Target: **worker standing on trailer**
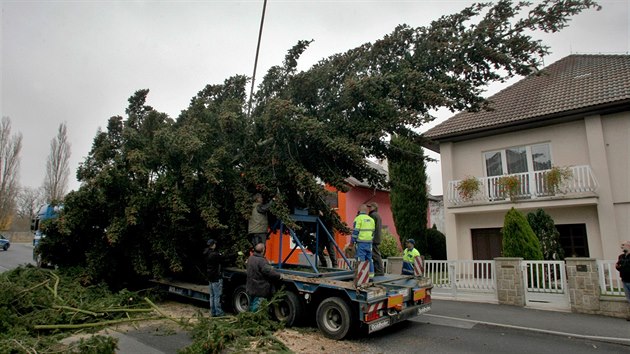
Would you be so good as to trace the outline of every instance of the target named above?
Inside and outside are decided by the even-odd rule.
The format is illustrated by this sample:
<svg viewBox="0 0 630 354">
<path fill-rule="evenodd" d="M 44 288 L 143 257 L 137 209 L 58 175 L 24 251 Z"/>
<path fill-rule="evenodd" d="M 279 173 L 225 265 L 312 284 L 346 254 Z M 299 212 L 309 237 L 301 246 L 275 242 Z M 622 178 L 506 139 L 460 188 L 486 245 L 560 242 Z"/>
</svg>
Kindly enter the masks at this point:
<svg viewBox="0 0 630 354">
<path fill-rule="evenodd" d="M 263 196 L 259 193 L 254 194 L 254 202 L 252 206 L 252 212 L 248 224 L 248 238 L 253 248 L 259 243 L 265 244 L 267 238 L 269 225 L 268 224 L 268 211 L 273 204 L 274 200 L 271 200 L 269 203 L 263 204 Z"/>
<path fill-rule="evenodd" d="M 414 275 L 414 266 L 415 258 L 420 256 L 419 251 L 415 247 L 415 241 L 412 239 L 408 239 L 406 242 L 406 247 L 403 253 L 403 260 L 402 275 Z"/>
<path fill-rule="evenodd" d="M 379 246 L 382 241 L 382 221 L 379 213 L 378 212 L 378 204 L 375 202 L 371 202 L 367 204 L 369 213 L 368 215 L 374 220 L 375 226 L 372 247 L 372 256 L 374 265 L 375 275 L 378 276 L 383 276 L 384 274 L 383 263 L 381 253 L 379 249 Z"/>
<path fill-rule="evenodd" d="M 374 276 L 374 266 L 372 258 L 372 248 L 373 236 L 375 228 L 375 222 L 368 214 L 368 207 L 364 204 L 362 204 L 359 209 L 359 213 L 354 220 L 354 224 L 351 243 L 356 244 L 356 257 L 358 262 L 367 261 L 369 262 L 369 276 L 371 280 Z"/>
</svg>

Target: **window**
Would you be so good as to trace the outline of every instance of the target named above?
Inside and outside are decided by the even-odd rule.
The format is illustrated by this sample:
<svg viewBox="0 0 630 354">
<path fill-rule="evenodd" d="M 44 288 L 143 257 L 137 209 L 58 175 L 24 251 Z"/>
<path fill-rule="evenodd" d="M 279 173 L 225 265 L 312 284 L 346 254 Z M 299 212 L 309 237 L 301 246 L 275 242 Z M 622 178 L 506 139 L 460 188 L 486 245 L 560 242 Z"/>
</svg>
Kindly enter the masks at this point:
<svg viewBox="0 0 630 354">
<path fill-rule="evenodd" d="M 551 168 L 551 160 L 550 145 L 547 143 L 533 145 L 512 147 L 496 151 L 484 152 L 484 158 L 486 173 L 487 177 L 509 174 L 515 174 L 533 171 L 547 170 Z"/>
<path fill-rule="evenodd" d="M 556 225 L 556 228 L 560 234 L 560 242 L 565 254 L 565 257 L 589 257 L 589 252 L 586 229 L 586 224 L 566 224 L 564 225 Z"/>
</svg>

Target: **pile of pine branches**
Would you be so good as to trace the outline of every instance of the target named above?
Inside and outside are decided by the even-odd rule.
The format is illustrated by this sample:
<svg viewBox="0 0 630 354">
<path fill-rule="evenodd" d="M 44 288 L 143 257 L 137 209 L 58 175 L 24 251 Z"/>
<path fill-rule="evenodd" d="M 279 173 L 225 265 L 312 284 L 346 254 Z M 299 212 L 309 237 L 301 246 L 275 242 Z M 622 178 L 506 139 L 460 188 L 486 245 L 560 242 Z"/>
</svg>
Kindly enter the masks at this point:
<svg viewBox="0 0 630 354">
<path fill-rule="evenodd" d="M 31 266 L 25 266 L 0 274 L 0 341 L 0 353 L 35 353 L 72 352 L 113 353 L 116 347 L 116 339 L 103 336 L 96 336 L 65 347 L 58 340 L 80 331 L 97 330 L 109 325 L 160 318 L 162 316 L 150 300 L 140 297 L 138 293 L 125 290 L 113 294 L 105 285 L 90 285 L 79 269 L 60 271 L 36 268 Z"/>
<path fill-rule="evenodd" d="M 284 323 L 274 320 L 270 315 L 270 308 L 280 301 L 284 295 L 284 291 L 278 291 L 270 302 L 264 301 L 256 312 L 247 312 L 241 313 L 236 316 L 230 316 L 214 318 L 203 317 L 199 316 L 197 324 L 192 329 L 191 333 L 194 341 L 191 345 L 180 351 L 181 354 L 199 354 L 229 352 L 278 353 L 291 353 L 287 346 L 274 336 L 275 332 L 283 327 Z"/>
<path fill-rule="evenodd" d="M 242 313 L 237 315 L 212 318 L 199 312 L 194 321 L 177 320 L 168 316 L 148 298 L 127 290 L 114 293 L 102 284 L 92 286 L 81 269 L 52 270 L 25 266 L 0 274 L 0 349 L 0 353 L 82 353 L 105 354 L 116 353 L 117 339 L 102 335 L 93 335 L 70 344 L 62 344 L 61 339 L 80 333 L 94 332 L 108 326 L 149 320 L 168 319 L 174 321 L 183 328 L 191 331 L 193 343 L 182 350 L 182 354 L 216 353 L 225 351 L 250 352 L 289 352 L 288 348 L 272 334 L 284 325 L 271 318 L 269 309 L 283 296 L 282 290 L 269 302 L 264 301 L 258 311 Z"/>
</svg>

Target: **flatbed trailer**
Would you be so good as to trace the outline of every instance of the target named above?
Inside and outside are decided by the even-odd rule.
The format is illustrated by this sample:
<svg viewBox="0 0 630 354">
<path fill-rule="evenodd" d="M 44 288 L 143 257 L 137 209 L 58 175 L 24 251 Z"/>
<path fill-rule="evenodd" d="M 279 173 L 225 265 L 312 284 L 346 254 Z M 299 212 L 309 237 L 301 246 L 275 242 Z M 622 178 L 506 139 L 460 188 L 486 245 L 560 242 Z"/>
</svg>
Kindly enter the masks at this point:
<svg viewBox="0 0 630 354">
<path fill-rule="evenodd" d="M 285 296 L 272 309 L 273 316 L 291 326 L 306 323 L 314 317 L 318 327 L 325 336 L 334 339 L 342 339 L 355 330 L 366 329 L 369 334 L 399 322 L 418 316 L 430 310 L 432 285 L 430 279 L 421 276 L 393 275 L 389 274 L 374 277 L 372 282 L 359 286 L 355 285 L 353 270 L 327 269 L 317 274 L 306 271 L 301 267 L 285 264 L 281 269 L 275 264 L 277 271 L 283 274 L 283 279 L 274 285 L 276 289 L 284 287 Z M 248 310 L 250 300 L 245 290 L 246 270 L 231 267 L 224 270 L 224 282 L 223 303 L 230 306 L 236 314 Z M 164 280 L 154 281 L 171 293 L 207 302 L 209 298 L 209 286 Z"/>
<path fill-rule="evenodd" d="M 357 265 L 358 271 L 354 269 L 319 218 L 311 215 L 292 215 L 291 219 L 296 222 L 309 223 L 315 231 L 316 245 L 319 244 L 319 237 L 327 237 L 333 244 L 345 262 L 348 269 L 318 267 L 316 263 L 305 257 L 308 264 L 298 265 L 287 263 L 291 254 L 299 248 L 303 254 L 307 254 L 306 248 L 293 230 L 282 222 L 278 222 L 275 228 L 281 241 L 286 233 L 292 238 L 295 246 L 284 259 L 280 248 L 277 262 L 270 264 L 283 275 L 283 279 L 273 284 L 275 289 L 284 288 L 284 298 L 272 307 L 273 315 L 288 326 L 298 325 L 314 318 L 321 332 L 331 339 L 342 339 L 355 330 L 365 329 L 370 333 L 380 330 L 398 322 L 421 315 L 431 309 L 431 280 L 423 275 L 421 260 L 417 258 L 414 264 L 415 276 L 386 274 L 367 281 L 367 262 L 362 262 Z M 223 305 L 229 305 L 237 313 L 248 311 L 250 300 L 246 292 L 246 270 L 233 267 L 223 269 Z M 209 301 L 209 286 L 171 281 L 161 280 L 155 282 L 170 293 L 204 301 Z"/>
</svg>

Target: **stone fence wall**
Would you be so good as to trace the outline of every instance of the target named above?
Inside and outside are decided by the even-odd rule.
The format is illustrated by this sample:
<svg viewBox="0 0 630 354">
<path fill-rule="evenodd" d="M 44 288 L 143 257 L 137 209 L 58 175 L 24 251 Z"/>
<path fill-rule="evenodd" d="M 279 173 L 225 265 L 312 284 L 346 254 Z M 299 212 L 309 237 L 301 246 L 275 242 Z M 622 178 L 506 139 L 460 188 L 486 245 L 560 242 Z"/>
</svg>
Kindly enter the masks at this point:
<svg viewBox="0 0 630 354">
<path fill-rule="evenodd" d="M 3 231 L 2 234 L 4 236 L 8 239 L 13 243 L 32 243 L 33 239 L 34 236 L 32 232 L 28 231 L 21 232 L 17 231 Z"/>
<path fill-rule="evenodd" d="M 624 318 L 630 315 L 630 306 L 624 297 L 601 295 L 597 260 L 590 258 L 567 258 L 565 261 L 566 265 L 567 285 L 572 312 L 603 315 L 607 316 Z M 495 258 L 496 267 L 497 297 L 499 303 L 518 306 L 525 306 L 525 287 L 522 272 L 522 258 Z"/>
</svg>

